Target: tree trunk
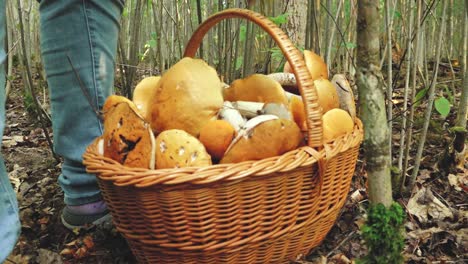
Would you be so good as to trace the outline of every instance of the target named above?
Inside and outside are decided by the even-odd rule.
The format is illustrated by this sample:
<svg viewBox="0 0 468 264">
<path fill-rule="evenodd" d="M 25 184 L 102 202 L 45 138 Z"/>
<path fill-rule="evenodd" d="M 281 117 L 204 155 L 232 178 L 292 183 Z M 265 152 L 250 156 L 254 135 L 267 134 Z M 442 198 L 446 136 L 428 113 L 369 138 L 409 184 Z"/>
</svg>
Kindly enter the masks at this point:
<svg viewBox="0 0 468 264">
<path fill-rule="evenodd" d="M 298 0 L 296 1 L 288 1 L 287 9 L 288 11 L 288 20 L 286 26 L 286 30 L 287 34 L 291 40 L 296 46 L 301 47 L 305 47 L 306 28 L 312 25 L 303 22 L 307 20 L 307 0 Z"/>
<path fill-rule="evenodd" d="M 462 93 L 460 99 L 458 110 L 457 121 L 455 126 L 459 128 L 455 132 L 455 139 L 453 145 L 453 159 L 454 163 L 463 166 L 465 158 L 465 154 L 467 150 L 465 144 L 467 133 L 467 122 L 468 100 L 468 91 L 467 54 L 468 42 L 467 38 L 468 34 L 468 1 L 465 1 L 464 26 L 464 35 L 462 55 L 462 70 L 463 78 Z"/>
<path fill-rule="evenodd" d="M 432 81 L 431 86 L 428 92 L 429 96 L 427 107 L 425 113 L 425 117 L 423 127 L 423 129 L 418 147 L 417 155 L 416 155 L 414 168 L 413 170 L 411 179 L 409 183 L 409 191 L 411 191 L 414 184 L 419 171 L 419 167 L 425 142 L 430 119 L 432 113 L 432 109 L 435 96 L 435 89 L 437 82 L 437 77 L 442 47 L 442 43 L 443 35 L 445 27 L 445 17 L 446 11 L 447 1 L 443 1 L 442 21 L 441 26 L 438 31 L 439 34 L 437 43 L 436 54 L 436 62 Z"/>
<path fill-rule="evenodd" d="M 360 0 L 358 4 L 357 39 L 358 46 L 357 49 L 357 71 L 356 76 L 359 92 L 360 107 L 361 115 L 365 129 L 363 146 L 367 163 L 369 198 L 372 204 L 376 204 L 381 203 L 387 207 L 391 205 L 392 201 L 389 147 L 388 141 L 389 131 L 387 124 L 387 120 L 385 104 L 385 99 L 381 74 L 379 66 L 379 21 L 379 0 Z"/>
<path fill-rule="evenodd" d="M 388 121 L 389 131 L 390 131 L 388 141 L 389 147 L 390 165 L 392 165 L 392 148 L 393 144 L 392 139 L 392 135 L 393 121 L 392 123 L 393 115 L 393 104 L 392 97 L 393 93 L 392 76 L 392 46 L 392 22 L 390 10 L 391 8 L 390 0 L 385 0 L 386 9 L 385 16 L 386 20 L 387 40 L 387 45 L 388 49 L 387 56 L 387 88 L 386 92 L 387 96 L 386 95 L 387 101 L 387 115 L 389 122 Z"/>
<path fill-rule="evenodd" d="M 416 93 L 417 70 L 418 66 L 419 57 L 422 55 L 420 51 L 422 49 L 422 45 L 420 45 L 420 38 L 422 34 L 421 25 L 422 0 L 417 0 L 417 16 L 415 21 L 416 25 L 415 32 L 416 36 L 414 44 L 414 58 L 412 61 L 412 76 L 411 74 L 412 81 L 412 85 L 411 92 L 409 100 L 411 104 L 410 107 L 410 111 L 408 119 L 408 127 L 406 130 L 406 140 L 404 160 L 402 172 L 402 186 L 405 185 L 407 169 L 409 164 L 409 154 L 412 143 L 412 135 L 414 116 L 414 112 L 415 108 L 414 104 L 414 100 Z"/>
</svg>

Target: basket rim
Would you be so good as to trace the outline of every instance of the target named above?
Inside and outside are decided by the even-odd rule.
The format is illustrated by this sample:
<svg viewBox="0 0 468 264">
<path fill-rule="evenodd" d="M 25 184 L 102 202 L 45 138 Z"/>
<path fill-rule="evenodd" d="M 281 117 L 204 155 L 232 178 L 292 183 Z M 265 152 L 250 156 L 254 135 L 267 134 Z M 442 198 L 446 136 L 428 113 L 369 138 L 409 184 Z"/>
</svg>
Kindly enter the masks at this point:
<svg viewBox="0 0 468 264">
<path fill-rule="evenodd" d="M 138 188 L 142 188 L 157 185 L 174 185 L 188 183 L 198 185 L 226 181 L 233 181 L 243 179 L 247 177 L 259 177 L 274 173 L 291 171 L 300 167 L 311 166 L 318 161 L 330 159 L 340 153 L 360 144 L 363 139 L 363 124 L 357 117 L 355 126 L 353 132 L 341 136 L 329 143 L 323 144 L 323 148 L 318 151 L 311 147 L 307 146 L 301 147 L 278 156 L 268 158 L 260 160 L 251 160 L 238 163 L 218 164 L 202 167 L 189 167 L 165 169 L 156 169 L 134 168 L 125 166 L 111 159 L 99 154 L 98 149 L 98 142 L 99 138 L 96 138 L 87 148 L 83 156 L 83 162 L 88 173 L 95 174 L 100 180 L 107 181 L 111 181 L 118 186 L 133 186 Z"/>
</svg>

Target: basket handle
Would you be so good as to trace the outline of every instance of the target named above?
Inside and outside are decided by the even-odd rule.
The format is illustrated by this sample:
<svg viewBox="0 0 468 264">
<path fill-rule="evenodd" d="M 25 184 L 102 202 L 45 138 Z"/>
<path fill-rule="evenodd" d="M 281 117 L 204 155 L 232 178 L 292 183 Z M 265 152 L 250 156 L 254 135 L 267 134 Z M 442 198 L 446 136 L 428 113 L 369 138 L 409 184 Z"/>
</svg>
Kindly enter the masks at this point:
<svg viewBox="0 0 468 264">
<path fill-rule="evenodd" d="M 318 103 L 318 99 L 317 92 L 310 74 L 306 67 L 301 53 L 295 47 L 291 41 L 283 31 L 267 18 L 253 11 L 244 9 L 233 8 L 224 10 L 213 15 L 206 19 L 196 30 L 187 44 L 185 51 L 184 57 L 194 57 L 201 43 L 203 38 L 210 29 L 222 20 L 230 18 L 243 18 L 255 23 L 268 33 L 275 41 L 291 66 L 295 75 L 302 98 L 304 103 L 305 111 L 307 117 L 308 137 L 308 145 L 311 147 L 322 147 L 322 113 Z"/>
</svg>

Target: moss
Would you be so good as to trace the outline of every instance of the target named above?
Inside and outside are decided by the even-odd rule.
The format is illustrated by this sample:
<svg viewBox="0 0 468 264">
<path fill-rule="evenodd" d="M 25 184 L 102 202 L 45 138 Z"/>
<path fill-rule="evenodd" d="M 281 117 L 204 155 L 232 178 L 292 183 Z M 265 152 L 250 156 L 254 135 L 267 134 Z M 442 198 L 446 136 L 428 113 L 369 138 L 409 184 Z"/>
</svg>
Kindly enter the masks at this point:
<svg viewBox="0 0 468 264">
<path fill-rule="evenodd" d="M 362 228 L 362 235 L 368 249 L 368 255 L 358 261 L 357 263 L 368 264 L 395 263 L 394 264 L 403 263 L 403 257 L 401 253 L 403 249 L 404 245 L 403 227 L 404 225 L 405 214 L 401 206 L 397 203 L 394 203 L 388 208 L 381 204 L 374 205 L 369 208 L 367 222 Z"/>
</svg>

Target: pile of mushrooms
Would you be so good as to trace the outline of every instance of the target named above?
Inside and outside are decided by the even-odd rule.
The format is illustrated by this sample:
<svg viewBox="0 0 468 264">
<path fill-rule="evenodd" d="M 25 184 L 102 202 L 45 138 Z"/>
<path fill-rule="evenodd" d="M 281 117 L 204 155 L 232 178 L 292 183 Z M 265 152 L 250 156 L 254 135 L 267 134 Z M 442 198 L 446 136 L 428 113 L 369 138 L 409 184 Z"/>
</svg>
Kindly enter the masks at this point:
<svg viewBox="0 0 468 264">
<path fill-rule="evenodd" d="M 283 154 L 305 144 L 304 133 L 307 129 L 303 103 L 301 96 L 285 91 L 285 86 L 294 87 L 295 79 L 293 73 L 285 73 L 268 75 L 256 74 L 234 81 L 229 85 L 222 83 L 216 71 L 201 59 L 183 58 L 161 76 L 153 76 L 145 78 L 135 87 L 132 101 L 122 96 L 113 95 L 107 99 L 103 108 L 104 118 L 104 132 L 99 141 L 99 153 L 127 166 L 154 169 L 207 166 L 219 163 L 234 163 L 250 160 L 258 160 Z M 321 58 L 316 55 L 321 61 L 321 65 L 316 63 L 306 56 L 306 64 L 315 80 L 319 98 L 319 103 L 323 111 L 324 142 L 328 142 L 353 130 L 355 110 L 352 92 L 344 76 L 336 75 L 332 82 L 328 81 L 326 66 Z M 288 82 L 283 81 L 284 77 L 290 78 Z"/>
<path fill-rule="evenodd" d="M 356 110 L 353 91 L 344 74 L 337 74 L 333 76 L 332 81 L 329 81 L 328 76 L 327 66 L 321 57 L 313 52 L 308 50 L 304 50 L 304 58 L 306 66 L 313 80 L 318 96 L 318 103 L 322 110 L 323 140 L 326 143 L 332 142 L 338 137 L 352 132 L 354 128 L 354 121 L 356 117 Z M 295 121 L 300 123 L 301 128 L 305 127 L 304 110 L 301 98 L 297 96 L 298 90 L 296 80 L 291 67 L 287 61 L 282 73 L 274 73 L 267 76 L 279 82 L 287 91 L 288 97 L 293 98 L 290 101 L 293 110 Z"/>
</svg>

